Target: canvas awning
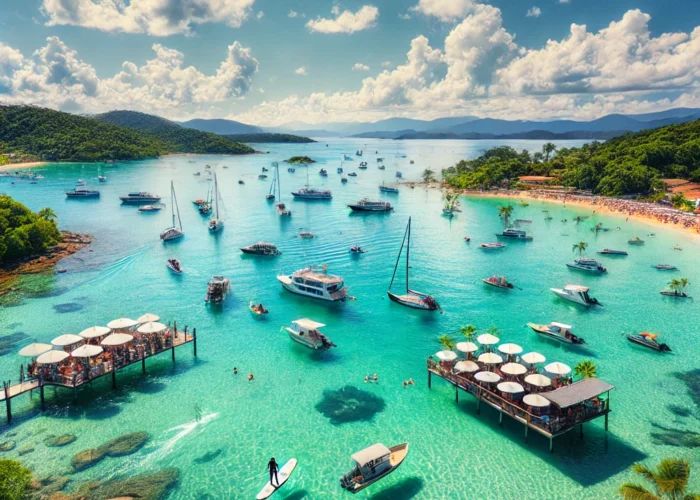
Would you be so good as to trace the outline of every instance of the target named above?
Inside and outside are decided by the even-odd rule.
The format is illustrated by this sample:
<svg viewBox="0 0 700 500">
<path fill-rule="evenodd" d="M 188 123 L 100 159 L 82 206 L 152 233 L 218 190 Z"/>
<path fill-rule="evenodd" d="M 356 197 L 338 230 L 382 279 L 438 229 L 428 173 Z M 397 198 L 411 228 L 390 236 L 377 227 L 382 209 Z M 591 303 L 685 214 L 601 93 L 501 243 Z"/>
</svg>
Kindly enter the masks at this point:
<svg viewBox="0 0 700 500">
<path fill-rule="evenodd" d="M 567 365 L 563 363 L 558 362 L 554 362 L 545 366 L 545 371 L 557 375 L 565 375 L 571 372 L 571 368 Z"/>
<path fill-rule="evenodd" d="M 52 345 L 60 347 L 68 346 L 76 343 L 85 341 L 84 338 L 77 335 L 71 334 L 64 334 L 52 340 L 51 343 Z"/>
<path fill-rule="evenodd" d="M 532 374 L 525 377 L 524 381 L 529 384 L 539 387 L 546 387 L 551 385 L 551 379 L 545 375 L 539 374 Z"/>
<path fill-rule="evenodd" d="M 527 372 L 527 368 L 521 364 L 515 363 L 506 363 L 499 369 L 504 373 L 511 375 L 522 375 Z"/>
<path fill-rule="evenodd" d="M 111 329 L 107 327 L 99 326 L 93 326 L 82 331 L 79 335 L 84 338 L 94 338 L 106 335 L 110 333 Z"/>
<path fill-rule="evenodd" d="M 542 354 L 535 352 L 529 352 L 522 356 L 521 355 L 521 360 L 529 364 L 544 363 L 546 359 Z"/>
<path fill-rule="evenodd" d="M 523 403 L 530 406 L 535 407 L 546 407 L 550 405 L 550 402 L 546 398 L 539 394 L 528 394 L 523 397 Z"/>
<path fill-rule="evenodd" d="M 151 322 L 155 322 L 159 321 L 160 317 L 154 314 L 150 313 L 146 313 L 138 318 L 136 321 L 140 324 Z"/>
<path fill-rule="evenodd" d="M 514 382 L 502 382 L 497 385 L 497 389 L 502 392 L 513 394 L 524 392 L 524 389 L 521 384 Z"/>
<path fill-rule="evenodd" d="M 588 378 L 550 392 L 542 393 L 542 396 L 560 408 L 567 408 L 598 396 L 613 389 L 613 386 L 597 378 Z"/>
<path fill-rule="evenodd" d="M 480 368 L 478 364 L 472 361 L 467 360 L 463 360 L 456 363 L 454 367 L 454 372 L 476 372 L 480 370 Z"/>
<path fill-rule="evenodd" d="M 502 363 L 503 360 L 502 357 L 497 354 L 489 352 L 490 353 L 486 353 L 482 354 L 478 357 L 478 361 L 488 364 L 495 364 Z"/>
<path fill-rule="evenodd" d="M 499 382 L 501 378 L 498 374 L 491 372 L 485 371 L 481 371 L 474 375 L 475 379 L 483 382 L 490 383 L 494 383 Z"/>
<path fill-rule="evenodd" d="M 116 329 L 121 329 L 130 328 L 139 323 L 129 318 L 119 318 L 109 322 L 107 325 L 109 328 Z"/>
<path fill-rule="evenodd" d="M 140 333 L 144 334 L 159 333 L 167 329 L 167 326 L 164 324 L 156 322 L 147 322 L 139 327 L 137 330 Z"/>
<path fill-rule="evenodd" d="M 391 453 L 387 447 L 380 443 L 377 443 L 354 454 L 350 457 L 361 466 L 362 466 L 373 460 L 383 457 Z"/>
<path fill-rule="evenodd" d="M 52 347 L 50 344 L 38 343 L 33 343 L 27 346 L 26 346 L 20 350 L 18 354 L 25 357 L 35 357 L 48 351 L 52 349 Z"/>
<path fill-rule="evenodd" d="M 488 334 L 483 334 L 477 337 L 477 341 L 481 344 L 484 345 L 490 345 L 498 343 L 500 341 L 499 338 L 487 333 Z"/>
<path fill-rule="evenodd" d="M 37 359 L 38 364 L 52 364 L 59 363 L 69 357 L 69 354 L 61 350 L 52 350 L 41 354 Z"/>
<path fill-rule="evenodd" d="M 510 343 L 499 345 L 498 350 L 501 352 L 508 355 L 515 355 L 520 354 L 524 349 L 516 344 Z"/>
<path fill-rule="evenodd" d="M 292 322 L 301 328 L 311 330 L 321 328 L 326 326 L 325 324 L 319 323 L 309 319 L 303 318 Z"/>
<path fill-rule="evenodd" d="M 478 351 L 479 347 L 475 344 L 471 342 L 460 342 L 456 344 L 457 351 L 458 350 L 464 353 L 469 353 L 473 352 Z"/>
<path fill-rule="evenodd" d="M 74 357 L 90 357 L 95 356 L 103 352 L 103 348 L 99 346 L 86 344 L 72 351 L 71 354 Z"/>
<path fill-rule="evenodd" d="M 133 340 L 133 336 L 127 334 L 119 333 L 114 333 L 105 338 L 101 343 L 104 346 L 117 346 L 125 344 Z"/>
</svg>

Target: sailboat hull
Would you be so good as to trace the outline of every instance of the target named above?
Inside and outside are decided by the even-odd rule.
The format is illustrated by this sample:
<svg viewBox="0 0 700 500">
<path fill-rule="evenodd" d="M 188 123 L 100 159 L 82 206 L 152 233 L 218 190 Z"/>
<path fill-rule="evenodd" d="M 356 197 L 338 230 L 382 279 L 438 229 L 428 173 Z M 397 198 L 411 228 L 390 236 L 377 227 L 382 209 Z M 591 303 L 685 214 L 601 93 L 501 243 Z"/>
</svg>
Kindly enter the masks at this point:
<svg viewBox="0 0 700 500">
<path fill-rule="evenodd" d="M 437 310 L 437 304 L 431 305 L 424 302 L 417 296 L 409 294 L 405 295 L 398 295 L 388 291 L 387 293 L 390 300 L 399 304 L 412 308 L 422 310 Z"/>
</svg>

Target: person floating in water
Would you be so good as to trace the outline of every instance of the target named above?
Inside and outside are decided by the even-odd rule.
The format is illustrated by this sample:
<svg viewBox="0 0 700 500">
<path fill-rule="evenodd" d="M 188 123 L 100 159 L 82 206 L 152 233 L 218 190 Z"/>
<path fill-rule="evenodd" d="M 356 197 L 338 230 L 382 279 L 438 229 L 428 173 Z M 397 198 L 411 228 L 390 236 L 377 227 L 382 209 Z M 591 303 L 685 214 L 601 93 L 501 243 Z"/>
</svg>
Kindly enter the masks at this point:
<svg viewBox="0 0 700 500">
<path fill-rule="evenodd" d="M 270 484 L 274 486 L 279 487 L 279 481 L 277 475 L 278 469 L 278 465 L 274 457 L 272 457 L 269 462 L 267 468 L 268 466 L 270 478 Z M 276 484 L 276 486 L 273 482 L 273 475 L 275 480 Z"/>
<path fill-rule="evenodd" d="M 233 371 L 234 375 L 237 375 L 238 373 L 237 367 L 234 367 Z"/>
<path fill-rule="evenodd" d="M 195 417 L 197 422 L 199 422 L 201 419 L 202 413 L 201 408 L 197 405 L 199 404 L 195 404 Z"/>
<path fill-rule="evenodd" d="M 248 376 L 248 380 L 251 381 L 255 380 L 254 379 L 254 377 L 252 373 L 251 372 Z"/>
</svg>

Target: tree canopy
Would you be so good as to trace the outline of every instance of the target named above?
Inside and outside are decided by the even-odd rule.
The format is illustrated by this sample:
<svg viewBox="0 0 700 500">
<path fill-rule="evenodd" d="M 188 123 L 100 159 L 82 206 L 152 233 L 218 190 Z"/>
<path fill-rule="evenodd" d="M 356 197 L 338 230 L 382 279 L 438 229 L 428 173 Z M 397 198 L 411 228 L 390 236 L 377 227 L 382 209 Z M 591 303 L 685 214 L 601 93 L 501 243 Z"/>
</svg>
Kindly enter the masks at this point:
<svg viewBox="0 0 700 500">
<path fill-rule="evenodd" d="M 23 466 L 16 460 L 0 459 L 0 498 L 8 500 L 21 500 L 25 498 L 25 494 L 32 481 L 31 471 Z"/>
<path fill-rule="evenodd" d="M 34 213 L 25 206 L 6 195 L 0 195 L 0 264 L 19 260 L 34 255 L 42 254 L 47 248 L 56 244 L 61 240 L 61 235 L 55 223 L 55 216 L 51 209 L 44 209 L 38 213 Z"/>
</svg>

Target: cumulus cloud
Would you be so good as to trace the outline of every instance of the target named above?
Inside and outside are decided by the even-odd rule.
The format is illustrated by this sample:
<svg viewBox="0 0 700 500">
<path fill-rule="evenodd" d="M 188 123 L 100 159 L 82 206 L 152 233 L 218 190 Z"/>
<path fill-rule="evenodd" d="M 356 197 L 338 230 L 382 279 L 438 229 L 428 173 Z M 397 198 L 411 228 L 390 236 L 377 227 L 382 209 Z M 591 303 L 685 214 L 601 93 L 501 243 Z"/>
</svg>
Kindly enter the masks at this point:
<svg viewBox="0 0 700 500">
<path fill-rule="evenodd" d="M 412 8 L 413 11 L 429 16 L 433 16 L 445 22 L 461 19 L 471 12 L 475 4 L 472 0 L 419 0 L 419 3 Z"/>
<path fill-rule="evenodd" d="M 301 66 L 295 70 L 295 74 L 303 76 L 305 76 L 309 73 L 307 73 L 307 69 L 305 66 Z"/>
<path fill-rule="evenodd" d="M 265 14 L 264 11 L 257 11 L 255 18 L 259 20 L 263 18 Z"/>
<path fill-rule="evenodd" d="M 383 62 L 382 63 L 382 67 L 386 68 L 390 68 L 394 65 L 389 61 L 385 61 Z"/>
<path fill-rule="evenodd" d="M 298 16 L 298 12 L 294 11 L 295 10 L 290 10 L 287 16 L 287 17 L 292 18 L 296 18 Z"/>
<path fill-rule="evenodd" d="M 336 18 L 318 18 L 307 22 L 306 27 L 313 32 L 332 34 L 340 33 L 349 34 L 374 27 L 380 11 L 375 7 L 370 5 L 366 5 L 354 13 L 348 10 L 341 12 L 339 6 L 335 5 L 331 12 Z"/>
<path fill-rule="evenodd" d="M 353 71 L 369 71 L 370 69 L 371 68 L 367 65 L 360 63 L 355 63 L 352 68 Z"/>
<path fill-rule="evenodd" d="M 48 19 L 47 26 L 68 25 L 79 26 L 109 32 L 144 33 L 154 36 L 167 36 L 177 34 L 192 34 L 193 25 L 209 23 L 224 23 L 234 28 L 239 27 L 250 14 L 255 0 L 133 0 L 128 3 L 122 0 L 42 0 L 42 12 Z"/>
<path fill-rule="evenodd" d="M 526 17 L 532 17 L 536 18 L 540 16 L 541 14 L 541 10 L 538 6 L 534 6 L 527 10 Z"/>
<path fill-rule="evenodd" d="M 572 1 L 570 0 L 559 0 L 559 3 L 562 4 L 568 4 Z"/>
<path fill-rule="evenodd" d="M 10 89 L 12 80 L 12 75 L 16 69 L 20 68 L 24 62 L 24 58 L 20 51 L 6 45 L 0 42 L 0 94 L 4 91 L 6 92 Z"/>
</svg>

